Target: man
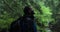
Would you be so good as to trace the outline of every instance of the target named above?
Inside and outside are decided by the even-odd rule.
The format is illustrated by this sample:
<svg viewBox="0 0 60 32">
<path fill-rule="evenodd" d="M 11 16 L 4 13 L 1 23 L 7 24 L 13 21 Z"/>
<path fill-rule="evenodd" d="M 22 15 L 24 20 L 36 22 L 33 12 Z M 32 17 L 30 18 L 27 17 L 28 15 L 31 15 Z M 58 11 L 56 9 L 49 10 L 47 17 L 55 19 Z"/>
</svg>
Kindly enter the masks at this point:
<svg viewBox="0 0 60 32">
<path fill-rule="evenodd" d="M 21 17 L 12 23 L 10 28 L 10 32 L 37 32 L 36 27 L 36 21 L 33 20 L 35 20 L 34 17 L 34 13 L 31 7 L 30 6 L 26 6 L 24 9 L 24 15 L 25 16 Z"/>
</svg>

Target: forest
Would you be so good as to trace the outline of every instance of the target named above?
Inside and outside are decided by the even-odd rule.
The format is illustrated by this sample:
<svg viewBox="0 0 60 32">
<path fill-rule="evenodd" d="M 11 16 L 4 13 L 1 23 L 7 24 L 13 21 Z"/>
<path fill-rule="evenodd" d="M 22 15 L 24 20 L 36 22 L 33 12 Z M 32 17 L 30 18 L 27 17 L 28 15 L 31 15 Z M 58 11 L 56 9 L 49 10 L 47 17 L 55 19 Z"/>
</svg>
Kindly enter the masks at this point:
<svg viewBox="0 0 60 32">
<path fill-rule="evenodd" d="M 0 32 L 4 30 L 7 30 L 5 31 L 9 32 L 9 28 L 11 23 L 20 17 L 23 16 L 24 13 L 23 10 L 26 5 L 28 6 L 29 4 L 31 6 L 35 13 L 34 16 L 36 19 L 37 22 L 38 20 L 37 25 L 37 32 L 59 32 L 60 28 L 60 21 L 59 23 L 60 19 L 60 5 L 59 7 L 60 3 L 60 0 L 0 0 Z M 40 23 L 42 24 L 39 24 Z M 56 28 L 56 29 L 55 30 L 55 28 Z"/>
</svg>

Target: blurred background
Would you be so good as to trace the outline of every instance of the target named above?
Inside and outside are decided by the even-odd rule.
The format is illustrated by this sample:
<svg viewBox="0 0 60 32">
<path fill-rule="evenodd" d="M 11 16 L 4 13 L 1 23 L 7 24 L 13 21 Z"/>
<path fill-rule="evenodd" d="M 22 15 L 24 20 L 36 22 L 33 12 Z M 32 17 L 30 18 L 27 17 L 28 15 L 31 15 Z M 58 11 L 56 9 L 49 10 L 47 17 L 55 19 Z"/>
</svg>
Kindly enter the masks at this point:
<svg viewBox="0 0 60 32">
<path fill-rule="evenodd" d="M 8 31 L 11 23 L 15 20 L 22 16 L 23 16 L 24 12 L 23 14 L 23 10 L 26 5 L 30 5 L 34 11 L 36 13 L 34 15 L 36 19 L 37 23 L 37 32 L 55 32 L 59 29 L 55 26 L 58 26 L 60 29 L 60 24 L 59 26 L 60 22 L 59 23 L 60 19 L 60 0 L 0 0 L 0 31 L 6 30 L 4 31 L 8 32 L 10 31 Z M 55 30 L 51 28 L 55 27 L 53 28 L 57 28 Z M 52 26 L 53 26 L 53 27 L 52 27 Z"/>
</svg>

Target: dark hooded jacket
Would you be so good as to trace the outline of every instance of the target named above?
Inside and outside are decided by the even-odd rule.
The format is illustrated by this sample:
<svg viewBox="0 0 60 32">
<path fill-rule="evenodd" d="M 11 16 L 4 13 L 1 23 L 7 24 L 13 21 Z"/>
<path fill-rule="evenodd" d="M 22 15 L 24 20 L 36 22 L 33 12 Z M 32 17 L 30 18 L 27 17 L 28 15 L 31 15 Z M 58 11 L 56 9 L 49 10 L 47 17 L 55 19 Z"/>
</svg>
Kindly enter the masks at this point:
<svg viewBox="0 0 60 32">
<path fill-rule="evenodd" d="M 12 23 L 10 28 L 10 32 L 37 32 L 36 27 L 36 22 L 33 15 L 34 13 L 27 5 L 24 9 L 24 13 L 25 13 L 23 17 L 21 17 L 15 21 L 13 22 Z M 30 14 L 29 16 L 29 12 L 30 10 Z"/>
</svg>

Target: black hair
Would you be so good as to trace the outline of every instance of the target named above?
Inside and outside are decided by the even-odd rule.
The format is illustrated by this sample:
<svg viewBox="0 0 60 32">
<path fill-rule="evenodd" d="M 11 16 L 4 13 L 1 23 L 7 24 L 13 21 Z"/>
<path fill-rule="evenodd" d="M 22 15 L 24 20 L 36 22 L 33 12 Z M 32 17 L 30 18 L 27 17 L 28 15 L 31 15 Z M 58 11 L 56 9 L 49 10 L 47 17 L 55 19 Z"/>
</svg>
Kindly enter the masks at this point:
<svg viewBox="0 0 60 32">
<path fill-rule="evenodd" d="M 24 10 L 24 14 L 29 14 L 29 11 L 31 11 L 32 15 L 34 13 L 31 7 L 29 6 L 25 6 Z"/>
</svg>

